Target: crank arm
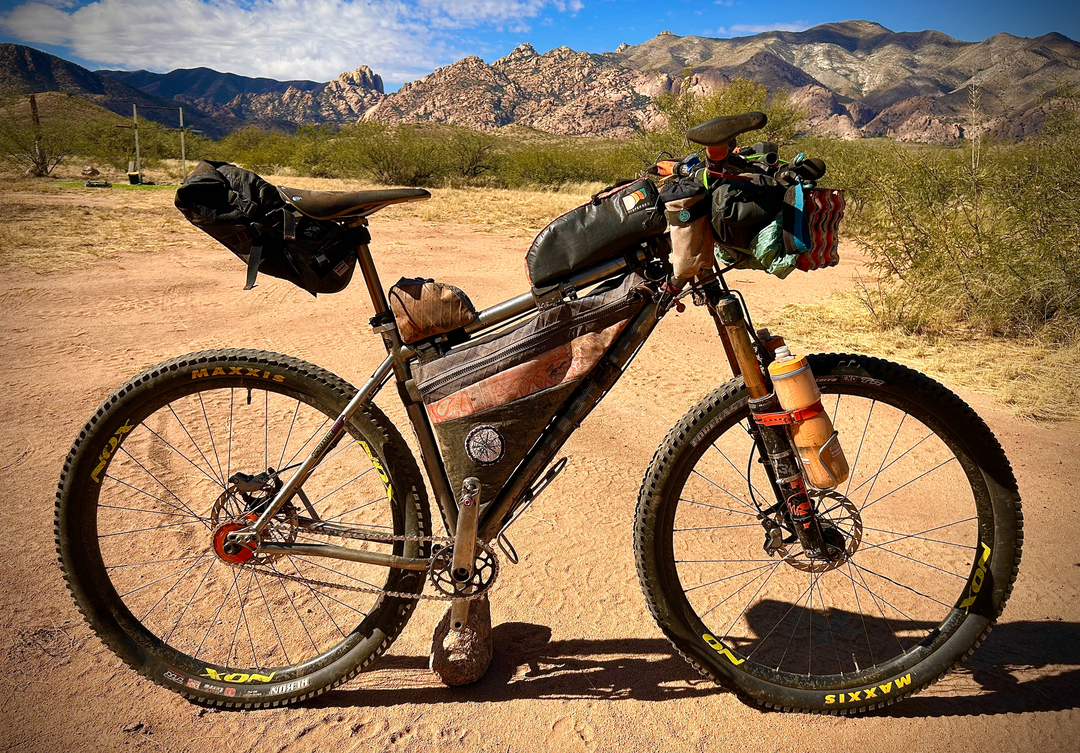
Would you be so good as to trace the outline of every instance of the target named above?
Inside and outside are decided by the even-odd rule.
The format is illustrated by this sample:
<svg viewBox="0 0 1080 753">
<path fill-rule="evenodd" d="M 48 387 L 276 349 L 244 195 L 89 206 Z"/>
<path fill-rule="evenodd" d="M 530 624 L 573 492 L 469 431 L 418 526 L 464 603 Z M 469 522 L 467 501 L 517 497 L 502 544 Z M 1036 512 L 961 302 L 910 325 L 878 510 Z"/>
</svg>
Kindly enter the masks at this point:
<svg viewBox="0 0 1080 753">
<path fill-rule="evenodd" d="M 405 570 L 427 571 L 430 563 L 430 559 L 404 557 L 377 552 L 358 550 L 335 545 L 279 542 L 264 542 L 257 549 L 257 553 L 315 556 L 351 561 Z"/>
</svg>

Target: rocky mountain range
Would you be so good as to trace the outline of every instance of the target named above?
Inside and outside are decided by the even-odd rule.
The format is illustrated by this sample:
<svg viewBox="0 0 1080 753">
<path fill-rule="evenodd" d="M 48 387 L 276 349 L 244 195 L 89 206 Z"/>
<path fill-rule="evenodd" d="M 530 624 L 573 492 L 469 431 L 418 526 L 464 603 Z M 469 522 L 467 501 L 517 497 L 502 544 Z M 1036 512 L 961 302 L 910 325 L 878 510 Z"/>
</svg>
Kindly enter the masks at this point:
<svg viewBox="0 0 1080 753">
<path fill-rule="evenodd" d="M 1002 33 L 979 42 L 959 41 L 937 31 L 894 32 L 866 20 L 821 25 L 801 32 L 769 32 L 738 38 L 680 37 L 665 31 L 639 45 L 621 45 L 613 52 L 595 54 L 562 47 L 540 54 L 526 43 L 491 64 L 470 56 L 386 94 L 381 78 L 364 65 L 327 83 L 250 78 L 198 68 L 161 74 L 144 71 L 89 71 L 50 55 L 15 45 L 0 45 L 0 93 L 43 91 L 51 87 L 90 98 L 125 115 L 137 101 L 183 103 L 212 135 L 250 123 L 289 129 L 304 123 L 343 123 L 366 119 L 389 123 L 420 122 L 448 123 L 489 131 L 514 123 L 557 134 L 621 137 L 658 120 L 653 96 L 678 90 L 688 69 L 694 90 L 707 93 L 735 78 L 748 78 L 787 92 L 807 111 L 809 131 L 842 138 L 881 136 L 908 141 L 948 143 L 970 135 L 968 91 L 973 84 L 981 92 L 978 130 L 1010 138 L 1021 138 L 1039 130 L 1047 98 L 1064 86 L 1080 86 L 1080 44 L 1054 32 L 1031 40 Z"/>
</svg>

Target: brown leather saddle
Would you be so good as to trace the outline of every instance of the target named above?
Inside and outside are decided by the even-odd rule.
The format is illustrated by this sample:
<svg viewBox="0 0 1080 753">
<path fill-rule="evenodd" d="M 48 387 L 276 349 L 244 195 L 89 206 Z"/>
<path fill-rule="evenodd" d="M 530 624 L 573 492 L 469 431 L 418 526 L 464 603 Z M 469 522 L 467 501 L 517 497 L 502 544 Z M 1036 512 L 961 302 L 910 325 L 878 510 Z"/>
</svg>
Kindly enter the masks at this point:
<svg viewBox="0 0 1080 753">
<path fill-rule="evenodd" d="M 279 193 L 289 205 L 301 213 L 313 219 L 320 220 L 340 219 L 352 217 L 365 217 L 387 206 L 394 204 L 429 199 L 431 195 L 427 190 L 415 188 L 392 189 L 361 191 L 322 191 L 295 189 L 282 186 L 278 186 Z"/>
</svg>

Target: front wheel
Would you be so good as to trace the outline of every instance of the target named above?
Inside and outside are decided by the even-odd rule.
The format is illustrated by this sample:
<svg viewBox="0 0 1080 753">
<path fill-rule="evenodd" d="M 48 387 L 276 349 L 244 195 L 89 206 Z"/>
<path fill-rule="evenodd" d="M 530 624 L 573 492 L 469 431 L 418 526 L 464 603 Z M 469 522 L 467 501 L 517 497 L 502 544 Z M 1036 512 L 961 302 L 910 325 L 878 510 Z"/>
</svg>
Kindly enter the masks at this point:
<svg viewBox="0 0 1080 753">
<path fill-rule="evenodd" d="M 302 554 L 254 554 L 227 542 L 227 533 L 248 526 L 323 437 L 356 390 L 334 375 L 297 359 L 254 350 L 215 350 L 178 357 L 137 375 L 108 398 L 82 430 L 65 462 L 56 505 L 56 544 L 64 575 L 79 609 L 104 643 L 131 667 L 158 684 L 203 703 L 249 707 L 278 705 L 306 698 L 346 681 L 387 649 L 404 626 L 424 585 L 423 574 Z M 401 436 L 376 407 L 365 404 L 346 425 L 346 432 L 289 503 L 271 520 L 266 534 L 271 541 L 339 545 L 413 557 L 427 556 L 430 525 L 425 490 L 417 466 Z M 385 535 L 385 543 L 347 537 L 360 530 Z"/>
<path fill-rule="evenodd" d="M 809 357 L 811 365 L 851 466 L 850 478 L 833 491 L 810 492 L 823 528 L 844 552 L 830 561 L 811 560 L 803 553 L 777 503 L 753 435 L 747 394 L 741 380 L 734 380 L 702 400 L 670 432 L 655 455 L 640 492 L 635 521 L 635 550 L 639 577 L 653 616 L 672 643 L 697 669 L 751 702 L 778 709 L 830 713 L 856 713 L 895 702 L 931 684 L 976 648 L 1001 612 L 1017 573 L 1022 540 L 1020 501 L 1009 462 L 988 427 L 961 399 L 936 382 L 905 367 L 870 357 L 830 354 Z M 771 556 L 764 548 L 771 528 L 784 542 Z"/>
</svg>

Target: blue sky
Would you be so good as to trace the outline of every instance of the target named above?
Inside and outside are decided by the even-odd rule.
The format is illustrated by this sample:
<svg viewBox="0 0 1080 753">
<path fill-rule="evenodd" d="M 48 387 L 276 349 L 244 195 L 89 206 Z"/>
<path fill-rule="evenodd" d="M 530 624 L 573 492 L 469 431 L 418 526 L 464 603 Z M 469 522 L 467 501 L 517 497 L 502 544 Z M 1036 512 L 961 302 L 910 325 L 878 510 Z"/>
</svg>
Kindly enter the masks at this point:
<svg viewBox="0 0 1080 753">
<path fill-rule="evenodd" d="M 325 80 L 365 63 L 386 79 L 388 90 L 472 53 L 490 62 L 527 40 L 540 52 L 562 45 L 592 52 L 611 51 L 623 42 L 637 44 L 666 29 L 678 35 L 743 36 L 771 29 L 797 30 L 827 22 L 857 18 L 875 21 L 895 31 L 935 29 L 962 40 L 977 41 L 1002 31 L 1031 38 L 1054 30 L 1080 40 L 1080 2 L 1030 1 L 1026 3 L 910 0 L 892 3 L 720 0 L 430 0 L 96 0 L 0 0 L 0 40 L 28 44 L 92 68 L 146 69 L 160 71 L 200 66 L 247 75 L 287 79 Z"/>
</svg>

